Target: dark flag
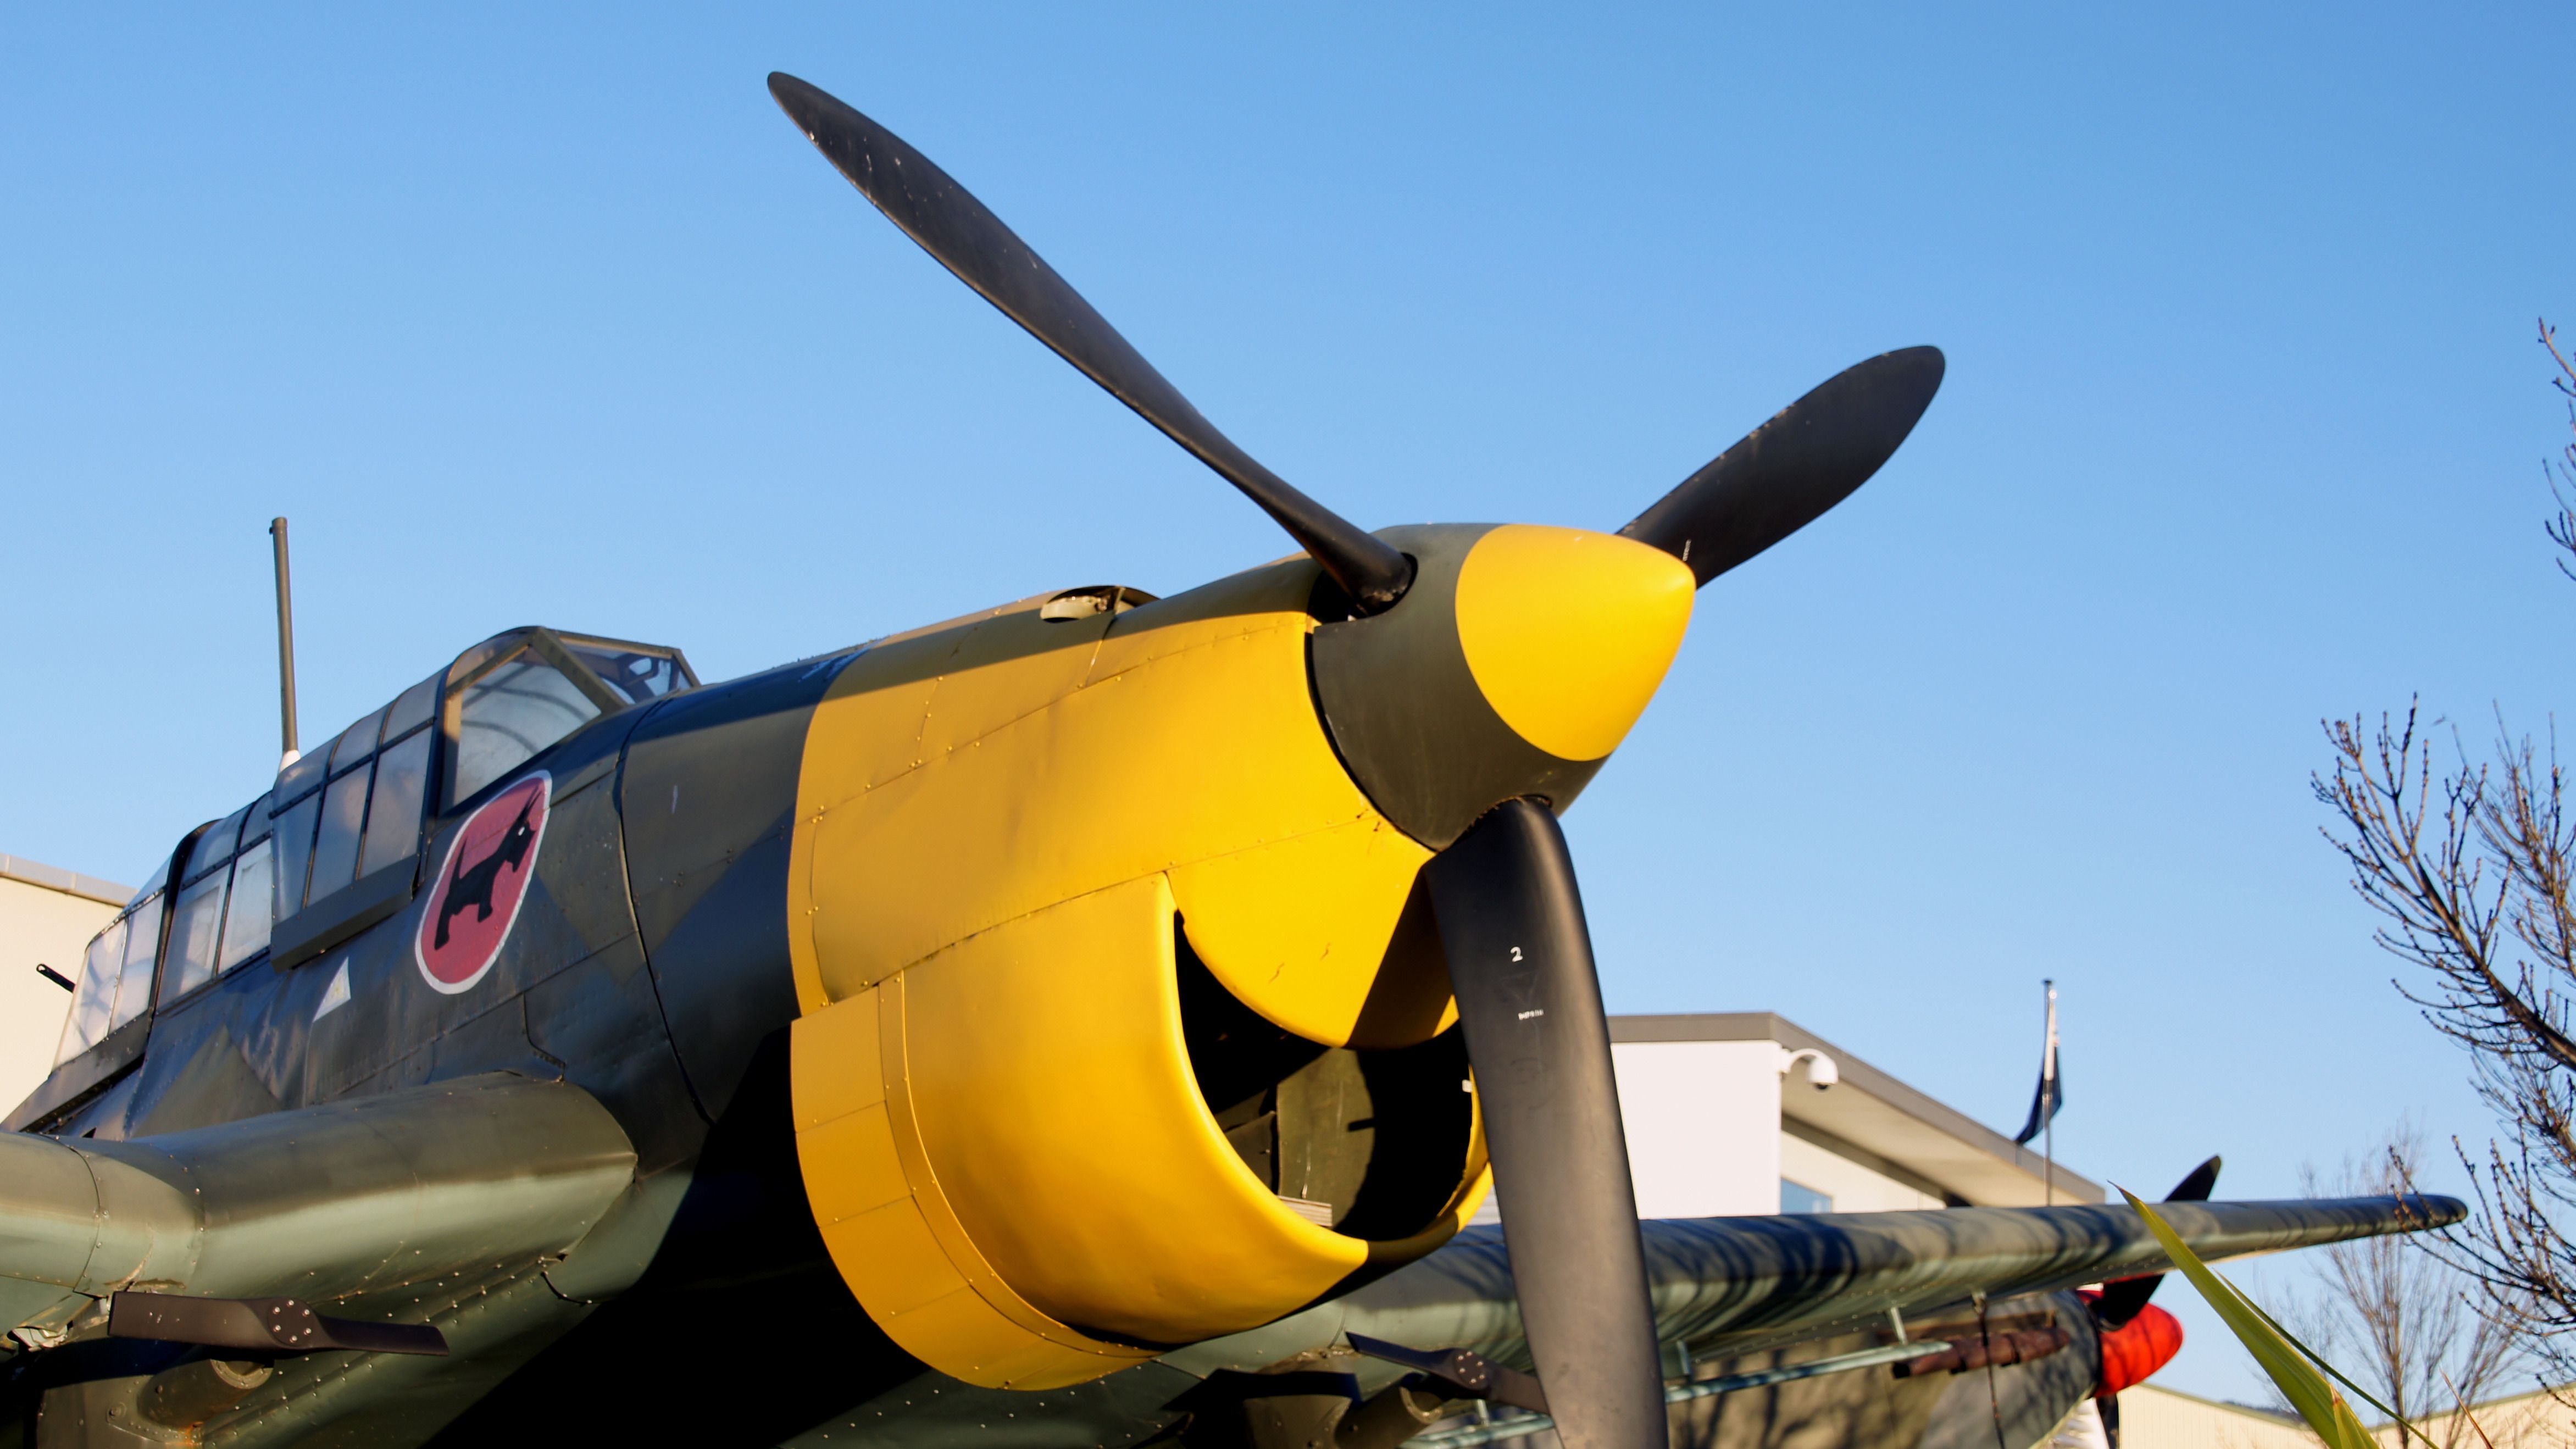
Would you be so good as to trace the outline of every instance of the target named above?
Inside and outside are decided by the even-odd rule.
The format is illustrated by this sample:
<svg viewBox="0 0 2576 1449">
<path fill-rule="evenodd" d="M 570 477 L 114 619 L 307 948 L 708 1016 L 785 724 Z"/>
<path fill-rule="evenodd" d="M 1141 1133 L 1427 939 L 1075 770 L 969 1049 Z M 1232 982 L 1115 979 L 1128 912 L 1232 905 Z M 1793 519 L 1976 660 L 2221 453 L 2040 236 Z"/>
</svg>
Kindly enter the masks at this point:
<svg viewBox="0 0 2576 1449">
<path fill-rule="evenodd" d="M 2013 1139 L 2018 1144 L 2025 1144 L 2041 1134 L 2064 1104 L 2064 1089 L 2060 1067 L 2055 993 L 2052 981 L 2046 984 L 2046 1028 L 2043 1061 L 2027 1123 Z"/>
</svg>

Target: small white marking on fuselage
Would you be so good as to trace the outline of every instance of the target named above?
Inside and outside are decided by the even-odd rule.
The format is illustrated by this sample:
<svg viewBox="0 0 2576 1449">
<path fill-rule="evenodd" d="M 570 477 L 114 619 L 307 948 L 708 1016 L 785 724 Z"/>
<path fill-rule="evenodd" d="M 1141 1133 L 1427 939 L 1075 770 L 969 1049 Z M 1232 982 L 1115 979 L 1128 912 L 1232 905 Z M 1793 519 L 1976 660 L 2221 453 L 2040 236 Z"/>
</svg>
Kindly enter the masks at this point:
<svg viewBox="0 0 2576 1449">
<path fill-rule="evenodd" d="M 315 1023 L 333 1011 L 349 1003 L 352 997 L 347 961 L 345 957 L 339 964 L 336 972 L 318 1004 L 312 1019 Z"/>
<path fill-rule="evenodd" d="M 1523 1021 L 1539 1018 L 1545 1015 L 1544 1009 L 1533 1009 L 1518 1013 L 1517 1019 Z"/>
</svg>

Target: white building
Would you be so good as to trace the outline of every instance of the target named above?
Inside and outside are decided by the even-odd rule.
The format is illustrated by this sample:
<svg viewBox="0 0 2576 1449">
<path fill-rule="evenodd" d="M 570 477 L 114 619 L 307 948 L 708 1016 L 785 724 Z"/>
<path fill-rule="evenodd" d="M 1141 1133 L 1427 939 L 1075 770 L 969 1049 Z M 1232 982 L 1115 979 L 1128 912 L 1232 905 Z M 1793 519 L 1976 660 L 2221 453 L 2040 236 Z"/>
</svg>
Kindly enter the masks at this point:
<svg viewBox="0 0 2576 1449">
<path fill-rule="evenodd" d="M 2319 1439 L 2296 1418 L 2239 1404 L 2214 1401 L 2151 1383 L 2133 1387 L 2120 1394 L 2122 1449 L 2318 1449 Z M 2565 1390 L 2538 1391 L 2485 1401 L 2467 1410 L 2436 1411 L 2415 1422 L 2422 1436 L 2450 1449 L 2561 1449 L 2576 1437 L 2576 1416 L 2561 1399 Z M 2386 1449 L 2401 1449 L 2423 1442 L 2391 1423 L 2371 1426 L 2372 1436 Z"/>
<path fill-rule="evenodd" d="M 1774 1013 L 1742 1013 L 1611 1017 L 1614 1060 L 1639 1210 L 1646 1217 L 1676 1217 L 2101 1202 L 2103 1187 L 2058 1165 L 2051 1190 L 2042 1157 Z M 1491 1198 L 1479 1219 L 1495 1220 Z"/>
<path fill-rule="evenodd" d="M 133 888 L 17 857 L 0 855 L 0 1113 L 22 1101 L 47 1076 L 72 997 L 36 969 L 40 964 L 77 981 L 86 944 L 133 895 Z"/>
</svg>

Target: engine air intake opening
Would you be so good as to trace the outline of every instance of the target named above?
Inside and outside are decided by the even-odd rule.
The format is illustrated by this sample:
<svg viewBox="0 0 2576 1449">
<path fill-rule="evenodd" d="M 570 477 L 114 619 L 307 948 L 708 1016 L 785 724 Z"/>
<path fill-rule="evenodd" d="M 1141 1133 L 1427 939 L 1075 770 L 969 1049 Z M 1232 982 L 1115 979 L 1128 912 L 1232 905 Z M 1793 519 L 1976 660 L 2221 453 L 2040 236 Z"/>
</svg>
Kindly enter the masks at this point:
<svg viewBox="0 0 2576 1449">
<path fill-rule="evenodd" d="M 1467 1059 L 1460 1029 L 1454 1026 L 1419 1044 L 1385 1049 L 1336 1048 L 1293 1034 L 1271 1023 L 1225 987 L 1196 956 L 1178 917 L 1174 919 L 1177 990 L 1185 1040 L 1201 1097 L 1246 1168 L 1295 1212 L 1344 1235 L 1365 1240 L 1396 1240 L 1420 1232 L 1449 1206 L 1464 1175 L 1473 1123 Z"/>
</svg>

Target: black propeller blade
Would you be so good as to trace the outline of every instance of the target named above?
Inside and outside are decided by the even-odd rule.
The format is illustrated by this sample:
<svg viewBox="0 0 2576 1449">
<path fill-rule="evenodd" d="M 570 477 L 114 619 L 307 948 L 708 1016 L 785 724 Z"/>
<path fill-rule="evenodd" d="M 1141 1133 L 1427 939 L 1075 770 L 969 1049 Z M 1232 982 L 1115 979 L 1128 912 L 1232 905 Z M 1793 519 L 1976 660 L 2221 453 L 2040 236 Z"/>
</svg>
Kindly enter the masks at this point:
<svg viewBox="0 0 2576 1449">
<path fill-rule="evenodd" d="M 1817 518 L 1867 481 L 1905 440 L 1933 398 L 1946 368 L 1940 350 L 1925 345 L 1883 354 L 1847 369 L 1808 393 L 1705 466 L 1620 530 L 1621 534 L 1663 549 L 1689 564 L 1700 585 L 1750 559 Z"/>
<path fill-rule="evenodd" d="M 1663 1449 L 1668 1442 L 1659 1353 L 1601 997 L 1585 919 L 1565 841 L 1548 806 L 1516 798 L 1488 813 L 1425 868 L 1477 1086 L 1525 1328 L 1540 1382 L 1567 1449 Z"/>
<path fill-rule="evenodd" d="M 1502 802 L 1428 863 L 1426 874 L 1473 1063 L 1528 1341 L 1566 1449 L 1667 1449 L 1660 1359 L 1597 975 L 1567 847 L 1547 804 L 1521 797 Z M 827 159 L 903 231 L 979 294 L 1255 501 L 1311 555 L 1364 615 L 1393 604 L 1413 582 L 1410 560 L 1275 476 L 1213 426 L 1069 285 L 968 191 L 903 141 L 839 100 L 796 78 L 773 72 L 771 94 Z M 1938 350 L 1922 346 L 1871 359 L 1826 382 L 1699 471 L 1621 531 L 1683 559 L 1701 585 L 1794 532 L 1865 482 L 1905 439 L 1938 388 L 1945 364 Z"/>
<path fill-rule="evenodd" d="M 2116 1330 L 2131 1321 L 2148 1303 L 2165 1275 L 2157 1274 L 2107 1283 L 2094 1307 L 2095 1318 L 2104 1328 Z M 2214 1155 L 2189 1172 L 2166 1196 L 2165 1202 L 2200 1202 L 2209 1200 L 2222 1165 L 2221 1157 Z"/>
<path fill-rule="evenodd" d="M 1366 613 L 1381 609 L 1401 596 L 1411 579 L 1412 566 L 1400 552 L 1329 510 L 1269 471 L 1211 424 L 1063 279 L 966 189 L 895 135 L 824 91 L 784 73 L 772 73 L 767 82 L 775 100 L 829 161 L 897 226 L 980 295 L 1236 487 L 1272 516 Z"/>
</svg>

